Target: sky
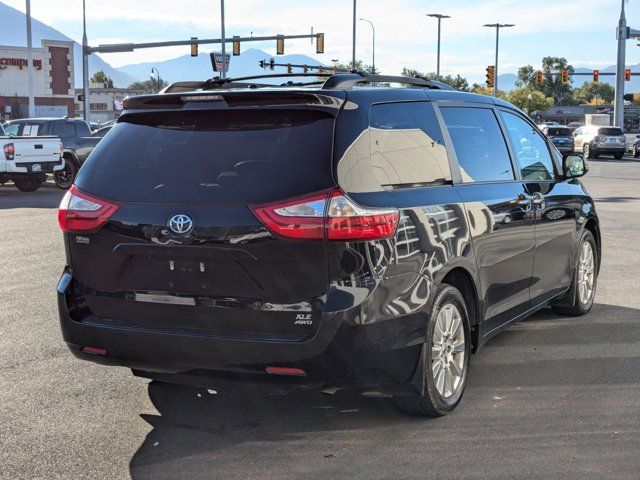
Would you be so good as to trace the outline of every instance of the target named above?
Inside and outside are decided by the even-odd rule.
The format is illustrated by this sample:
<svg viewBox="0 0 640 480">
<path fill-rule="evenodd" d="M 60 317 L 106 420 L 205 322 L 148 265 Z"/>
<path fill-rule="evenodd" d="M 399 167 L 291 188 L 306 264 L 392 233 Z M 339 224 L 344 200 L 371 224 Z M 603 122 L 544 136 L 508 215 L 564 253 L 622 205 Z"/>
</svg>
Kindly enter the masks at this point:
<svg viewBox="0 0 640 480">
<path fill-rule="evenodd" d="M 527 64 L 539 66 L 543 56 L 565 56 L 574 67 L 601 68 L 615 63 L 616 51 L 615 33 L 621 0 L 582 0 L 578 2 L 563 0 L 393 0 L 357 0 L 357 16 L 372 20 L 376 29 L 376 62 L 378 69 L 387 74 L 399 74 L 404 65 L 424 72 L 436 70 L 437 22 L 426 13 L 441 13 L 453 17 L 442 21 L 441 74 L 461 74 L 473 82 L 483 82 L 486 66 L 495 62 L 495 29 L 483 28 L 484 23 L 513 23 L 516 27 L 500 30 L 500 73 L 516 72 L 518 67 Z M 298 53 L 310 55 L 327 64 L 334 58 L 347 63 L 351 58 L 353 0 L 225 0 L 226 37 L 309 33 L 311 28 L 325 34 L 325 54 L 317 55 L 309 40 L 286 41 L 285 54 Z M 220 0 L 86 0 L 89 44 L 175 40 L 193 37 L 216 38 L 220 36 Z M 31 0 L 32 15 L 77 41 L 82 40 L 82 0 Z M 114 67 L 140 62 L 164 60 L 187 54 L 189 47 L 170 47 L 159 49 L 139 50 L 131 53 L 103 54 L 103 58 Z M 368 23 L 357 21 L 357 58 L 370 64 L 372 51 L 372 29 Z M 629 0 L 626 5 L 628 25 L 640 29 L 640 0 Z M 627 64 L 640 63 L 640 47 L 630 40 L 627 45 Z M 275 43 L 243 43 L 242 48 L 256 47 L 275 53 Z M 25 0 L 2 0 L 16 9 L 25 10 Z M 211 50 L 203 46 L 200 51 Z"/>
</svg>

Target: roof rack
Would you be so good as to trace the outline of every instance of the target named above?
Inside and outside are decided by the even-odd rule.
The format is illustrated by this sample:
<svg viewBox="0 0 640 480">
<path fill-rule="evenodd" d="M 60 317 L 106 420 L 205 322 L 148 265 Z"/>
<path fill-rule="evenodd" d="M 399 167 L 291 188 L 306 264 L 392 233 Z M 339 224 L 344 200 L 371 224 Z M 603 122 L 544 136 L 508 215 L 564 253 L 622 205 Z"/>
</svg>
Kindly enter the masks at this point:
<svg viewBox="0 0 640 480">
<path fill-rule="evenodd" d="M 413 77 L 380 75 L 361 72 L 353 72 L 349 73 L 338 73 L 331 76 L 323 85 L 323 89 L 352 89 L 356 84 L 367 83 L 399 83 L 419 87 L 446 90 L 455 90 L 452 87 L 444 83 L 417 76 Z"/>
<path fill-rule="evenodd" d="M 417 87 L 445 90 L 454 90 L 450 85 L 422 77 L 411 77 L 370 74 L 362 72 L 354 71 L 350 72 L 326 73 L 311 73 L 271 74 L 229 78 L 224 79 L 217 77 L 203 81 L 192 81 L 176 82 L 164 88 L 160 93 L 174 93 L 191 92 L 195 90 L 231 89 L 238 88 L 261 88 L 312 85 L 322 83 L 322 89 L 329 90 L 350 89 L 359 84 L 386 83 L 399 83 Z M 250 81 L 255 80 L 275 78 L 299 78 L 301 77 L 314 77 L 316 81 L 295 83 L 290 80 L 279 85 Z M 326 78 L 323 84 L 321 78 Z"/>
</svg>

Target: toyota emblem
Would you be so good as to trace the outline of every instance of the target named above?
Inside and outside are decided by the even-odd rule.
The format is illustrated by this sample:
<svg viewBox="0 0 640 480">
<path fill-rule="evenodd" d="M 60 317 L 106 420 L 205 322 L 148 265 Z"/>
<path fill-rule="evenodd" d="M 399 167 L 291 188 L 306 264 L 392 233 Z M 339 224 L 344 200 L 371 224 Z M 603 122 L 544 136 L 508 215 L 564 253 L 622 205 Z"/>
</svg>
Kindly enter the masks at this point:
<svg viewBox="0 0 640 480">
<path fill-rule="evenodd" d="M 179 234 L 186 234 L 190 232 L 193 228 L 193 221 L 188 215 L 182 214 L 176 214 L 170 218 L 167 225 L 174 233 Z"/>
</svg>

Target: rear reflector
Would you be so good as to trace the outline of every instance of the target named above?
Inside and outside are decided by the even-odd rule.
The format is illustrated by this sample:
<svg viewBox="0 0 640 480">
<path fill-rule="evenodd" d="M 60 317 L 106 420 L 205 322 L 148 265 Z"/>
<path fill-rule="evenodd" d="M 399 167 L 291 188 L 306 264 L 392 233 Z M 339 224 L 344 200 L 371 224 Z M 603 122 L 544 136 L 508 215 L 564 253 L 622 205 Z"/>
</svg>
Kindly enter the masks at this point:
<svg viewBox="0 0 640 480">
<path fill-rule="evenodd" d="M 82 352 L 90 354 L 102 356 L 106 356 L 107 354 L 107 350 L 105 349 L 98 348 L 94 347 L 84 346 L 81 349 Z"/>
<path fill-rule="evenodd" d="M 280 237 L 292 239 L 306 239 L 342 241 L 379 240 L 390 238 L 395 234 L 399 219 L 399 211 L 393 208 L 373 208 L 363 207 L 348 198 L 341 190 L 337 189 L 251 208 L 254 213 L 272 233 Z"/>
<path fill-rule="evenodd" d="M 61 201 L 58 213 L 58 219 L 61 230 L 67 232 L 72 231 L 81 232 L 96 230 L 102 226 L 118 209 L 119 205 L 102 199 L 96 198 L 82 192 L 74 185 L 67 192 Z"/>
<path fill-rule="evenodd" d="M 270 366 L 266 368 L 266 372 L 270 374 L 282 375 L 295 376 L 306 376 L 306 372 L 303 369 L 284 367 L 274 367 Z"/>
</svg>

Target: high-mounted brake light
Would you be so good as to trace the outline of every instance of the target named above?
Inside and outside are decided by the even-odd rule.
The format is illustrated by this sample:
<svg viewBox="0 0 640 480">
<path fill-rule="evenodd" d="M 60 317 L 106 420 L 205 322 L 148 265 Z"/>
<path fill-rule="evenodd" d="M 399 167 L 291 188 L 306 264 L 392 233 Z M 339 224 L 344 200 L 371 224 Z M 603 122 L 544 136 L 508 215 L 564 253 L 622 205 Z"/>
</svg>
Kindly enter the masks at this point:
<svg viewBox="0 0 640 480">
<path fill-rule="evenodd" d="M 66 193 L 61 201 L 58 213 L 58 217 L 59 225 L 62 231 L 89 231 L 96 230 L 102 226 L 118 209 L 120 205 L 101 199 L 96 198 L 80 191 L 74 184 Z"/>
<path fill-rule="evenodd" d="M 14 160 L 15 150 L 14 143 L 4 144 L 3 149 L 6 161 L 7 160 Z"/>
<path fill-rule="evenodd" d="M 390 238 L 395 234 L 399 219 L 399 212 L 395 209 L 361 207 L 338 189 L 251 208 L 256 215 L 272 233 L 280 237 L 292 239 L 347 241 L 370 240 L 380 240 Z"/>
</svg>

